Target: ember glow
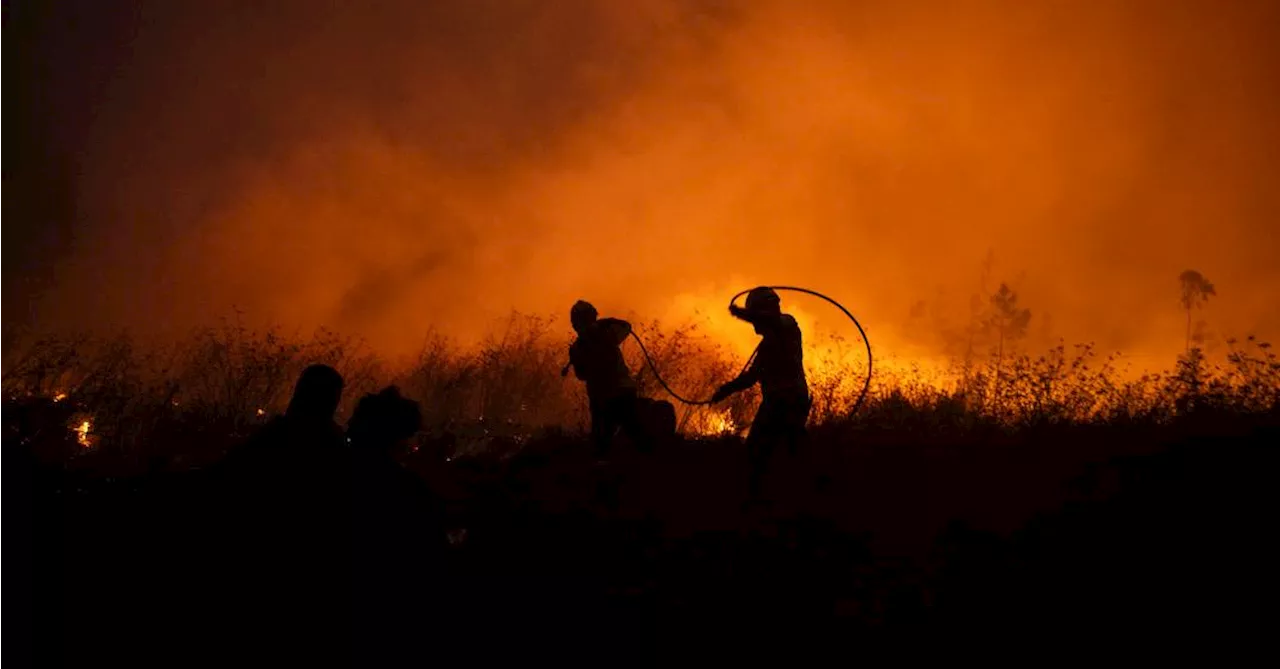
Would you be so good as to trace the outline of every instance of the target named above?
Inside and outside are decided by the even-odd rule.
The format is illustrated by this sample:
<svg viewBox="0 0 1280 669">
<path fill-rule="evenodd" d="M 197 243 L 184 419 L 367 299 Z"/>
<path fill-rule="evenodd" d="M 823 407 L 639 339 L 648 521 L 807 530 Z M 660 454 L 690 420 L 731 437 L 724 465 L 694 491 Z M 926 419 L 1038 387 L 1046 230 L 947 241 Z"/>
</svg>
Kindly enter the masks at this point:
<svg viewBox="0 0 1280 669">
<path fill-rule="evenodd" d="M 1128 3 L 583 1 L 562 3 L 394 2 L 377 5 L 294 2 L 199 7 L 156 0 L 123 18 L 99 45 L 109 60 L 76 46 L 53 74 L 84 88 L 76 108 L 94 115 L 54 142 L 77 163 L 65 166 L 75 242 L 54 260 L 57 284 L 32 305 L 31 325 L 54 329 L 96 325 L 173 338 L 240 309 L 248 323 L 308 331 L 321 325 L 365 338 L 387 356 L 416 352 L 429 330 L 475 342 L 509 311 L 563 315 L 574 299 L 589 298 L 604 312 L 674 323 L 708 315 L 710 332 L 737 355 L 749 355 L 755 336 L 723 313 L 727 297 L 750 285 L 782 283 L 813 287 L 842 301 L 860 317 L 887 365 L 937 372 L 963 348 L 973 298 L 984 302 L 1006 281 L 1033 315 L 1021 347 L 1092 341 L 1102 349 L 1170 358 L 1184 349 L 1188 315 L 1180 309 L 1177 276 L 1190 267 L 1212 279 L 1219 294 L 1195 314 L 1209 341 L 1280 334 L 1280 236 L 1273 232 L 1280 206 L 1280 43 L 1272 37 L 1280 5 L 1262 1 L 1150 0 Z M 783 296 L 810 339 L 857 336 L 829 306 Z"/>
<path fill-rule="evenodd" d="M 705 434 L 714 435 L 720 435 L 731 434 L 737 430 L 736 425 L 727 411 L 723 411 L 711 416 L 706 427 Z"/>
<path fill-rule="evenodd" d="M 81 447 L 88 448 L 92 446 L 90 434 L 92 427 L 92 423 L 88 420 L 84 420 L 73 430 L 77 435 L 77 442 Z"/>
</svg>

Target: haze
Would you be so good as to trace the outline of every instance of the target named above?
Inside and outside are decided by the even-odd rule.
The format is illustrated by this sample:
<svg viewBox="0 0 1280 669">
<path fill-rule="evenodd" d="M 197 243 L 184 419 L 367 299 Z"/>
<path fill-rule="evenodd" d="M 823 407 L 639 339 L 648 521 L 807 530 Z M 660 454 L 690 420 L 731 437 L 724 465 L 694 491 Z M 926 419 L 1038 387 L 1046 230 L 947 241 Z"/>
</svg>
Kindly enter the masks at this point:
<svg viewBox="0 0 1280 669">
<path fill-rule="evenodd" d="M 1178 305 L 1178 274 L 1196 268 L 1216 284 L 1219 293 L 1199 315 L 1217 337 L 1280 333 L 1280 130 L 1280 4 L 1272 2 L 747 2 L 459 0 L 447 2 L 116 3 L 109 26 L 77 18 L 75 6 L 30 21 L 24 65 L 40 75 L 23 92 L 70 86 L 75 92 L 37 94 L 49 141 L 64 154 L 67 207 L 26 207 L 13 158 L 6 167 L 5 284 L 47 269 L 45 288 L 6 295 L 3 318 L 40 330 L 125 328 L 147 336 L 177 336 L 241 308 L 248 323 L 306 330 L 320 325 L 363 336 L 388 354 L 409 353 L 432 327 L 466 340 L 478 337 L 509 311 L 563 315 L 576 298 L 590 299 L 605 312 L 676 321 L 700 309 L 719 317 L 730 294 L 760 282 L 810 286 L 845 302 L 886 350 L 938 350 L 942 325 L 966 319 L 970 296 L 1007 280 L 1033 314 L 1034 341 L 1063 337 L 1136 353 L 1181 351 L 1185 314 Z M 820 302 L 786 299 L 824 327 L 848 331 Z M 64 232 L 52 246 L 38 230 L 62 221 Z M 983 288 L 980 268 L 990 252 L 995 266 Z"/>
</svg>

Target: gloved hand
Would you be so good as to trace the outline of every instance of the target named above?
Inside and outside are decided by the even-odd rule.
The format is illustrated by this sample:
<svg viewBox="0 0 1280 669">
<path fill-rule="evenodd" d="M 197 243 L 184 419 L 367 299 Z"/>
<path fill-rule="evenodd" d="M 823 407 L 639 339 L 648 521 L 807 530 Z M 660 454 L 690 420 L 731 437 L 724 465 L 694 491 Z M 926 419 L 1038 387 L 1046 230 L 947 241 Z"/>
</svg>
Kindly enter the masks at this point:
<svg viewBox="0 0 1280 669">
<path fill-rule="evenodd" d="M 727 383 L 718 388 L 711 398 L 711 403 L 717 403 L 724 400 L 734 392 L 732 388 Z"/>
<path fill-rule="evenodd" d="M 745 320 L 748 313 L 745 308 L 740 307 L 735 304 L 729 304 L 729 310 L 730 314 L 734 317 Z"/>
</svg>

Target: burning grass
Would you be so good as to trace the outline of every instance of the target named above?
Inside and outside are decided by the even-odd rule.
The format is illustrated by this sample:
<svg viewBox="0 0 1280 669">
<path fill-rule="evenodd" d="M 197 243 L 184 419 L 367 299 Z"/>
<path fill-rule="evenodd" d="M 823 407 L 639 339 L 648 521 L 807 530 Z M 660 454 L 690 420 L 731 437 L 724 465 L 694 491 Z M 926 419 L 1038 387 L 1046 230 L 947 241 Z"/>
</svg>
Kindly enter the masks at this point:
<svg viewBox="0 0 1280 669">
<path fill-rule="evenodd" d="M 199 331 L 183 344 L 142 352 L 128 338 L 47 338 L 5 355 L 6 435 L 37 443 L 56 460 L 93 456 L 138 464 L 159 458 L 192 465 L 212 461 L 286 405 L 294 381 L 305 366 L 319 361 L 336 366 L 347 378 L 343 417 L 362 394 L 392 382 L 421 403 L 426 424 L 422 442 L 447 442 L 456 454 L 519 445 L 544 430 L 582 432 L 588 420 L 581 383 L 559 376 L 571 335 L 556 320 L 514 313 L 476 346 L 463 346 L 440 335 L 429 335 L 416 359 L 392 362 L 380 359 L 358 341 L 321 330 L 308 340 L 289 340 L 276 331 L 254 332 L 234 323 Z M 1099 357 L 1090 345 L 1059 345 L 1041 353 L 1021 352 L 921 366 L 901 363 L 878 366 L 869 397 L 857 415 L 851 415 L 866 369 L 855 353 L 861 342 L 812 336 L 807 359 L 814 402 L 812 426 L 853 425 L 859 429 L 941 427 L 952 430 L 994 426 L 1006 430 L 1051 425 L 1160 423 L 1196 411 L 1249 414 L 1274 412 L 1280 404 L 1280 364 L 1269 344 L 1252 338 L 1232 342 L 1226 355 L 1213 361 L 1194 348 L 1164 372 L 1133 376 L 1120 356 Z M 636 324 L 665 380 L 687 397 L 702 398 L 737 373 L 743 361 L 690 325 L 673 329 L 653 322 Z M 689 438 L 741 435 L 749 425 L 759 395 L 748 391 L 712 408 L 677 405 L 680 431 Z M 623 348 L 644 395 L 666 396 L 632 343 Z"/>
<path fill-rule="evenodd" d="M 548 600 L 583 613 L 606 628 L 648 639 L 659 633 L 615 611 L 657 610 L 663 620 L 688 621 L 689 639 L 723 650 L 703 621 L 721 621 L 736 639 L 747 624 L 762 624 L 761 639 L 822 628 L 846 650 L 850 635 L 894 628 L 918 632 L 998 629 L 1020 636 L 1047 630 L 1114 629 L 1146 620 L 1167 636 L 1170 624 L 1195 623 L 1253 609 L 1196 592 L 1235 592 L 1252 601 L 1274 556 L 1258 532 L 1274 504 L 1275 427 L 1280 397 L 1280 364 L 1267 344 L 1245 339 L 1215 362 L 1194 350 L 1161 374 L 1127 375 L 1122 358 L 1097 356 L 1089 345 L 966 360 L 928 371 L 884 366 L 857 415 L 849 415 L 860 384 L 859 367 L 826 364 L 820 347 L 809 356 L 814 399 L 812 446 L 769 472 L 767 484 L 782 502 L 767 517 L 743 510 L 747 456 L 734 437 L 748 425 L 756 398 L 748 395 L 714 407 L 680 410 L 685 441 L 639 458 L 621 448 L 611 468 L 595 468 L 578 433 L 586 422 L 580 383 L 559 376 L 569 336 L 552 321 L 515 314 L 483 342 L 468 348 L 433 335 L 412 361 L 382 362 L 357 343 L 326 333 L 298 343 L 232 326 L 202 332 L 181 347 L 143 353 L 123 340 L 46 340 L 5 358 L 5 445 L 18 441 L 75 471 L 64 477 L 33 466 L 47 563 L 74 565 L 42 581 L 56 607 L 95 613 L 104 624 L 76 630 L 65 646 L 99 655 L 110 639 L 225 638 L 224 625 L 222 577 L 251 552 L 226 522 L 225 472 L 170 472 L 211 462 L 284 405 L 297 372 L 317 359 L 340 368 L 350 381 L 343 412 L 367 390 L 392 381 L 421 403 L 428 426 L 402 462 L 440 496 L 444 526 L 423 520 L 413 531 L 447 533 L 452 558 L 423 568 L 389 555 L 382 564 L 406 574 L 440 568 L 456 586 L 457 605 L 435 601 L 414 611 L 449 611 L 468 661 L 492 647 L 491 638 L 530 630 L 558 639 L 564 624 L 546 614 Z M 689 329 L 640 328 L 659 368 L 680 391 L 702 397 L 742 364 Z M 659 394 L 651 372 L 639 371 L 645 393 Z"/>
</svg>

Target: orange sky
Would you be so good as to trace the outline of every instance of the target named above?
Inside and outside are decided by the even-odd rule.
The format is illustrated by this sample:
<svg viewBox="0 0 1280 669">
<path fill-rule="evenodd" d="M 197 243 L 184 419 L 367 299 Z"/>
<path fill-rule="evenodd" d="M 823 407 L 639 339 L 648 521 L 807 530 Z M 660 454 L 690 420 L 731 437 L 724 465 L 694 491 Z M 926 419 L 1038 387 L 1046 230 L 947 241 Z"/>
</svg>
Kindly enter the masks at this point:
<svg viewBox="0 0 1280 669">
<path fill-rule="evenodd" d="M 588 298 L 604 310 L 671 320 L 699 305 L 719 315 L 729 295 L 757 282 L 810 286 L 839 299 L 858 315 L 884 353 L 938 350 L 941 326 L 962 324 L 989 250 L 996 261 L 986 291 L 1008 280 L 1032 312 L 1033 340 L 1062 336 L 1135 352 L 1180 351 L 1184 332 L 1176 276 L 1194 267 L 1219 287 L 1203 316 L 1217 334 L 1280 334 L 1280 129 L 1279 5 L 1266 2 L 678 2 L 461 1 L 324 7 L 304 1 L 199 9 L 145 2 L 126 58 L 105 84 L 77 162 L 77 241 L 58 266 L 59 285 L 38 305 L 41 327 L 91 324 L 171 335 L 241 308 L 250 322 L 305 329 L 321 325 L 360 335 L 390 355 L 413 350 L 430 327 L 470 339 L 510 310 L 564 314 L 575 299 Z M 783 297 L 823 327 L 852 332 L 823 304 Z M 911 319 L 912 305 L 924 300 L 926 317 Z"/>
</svg>

